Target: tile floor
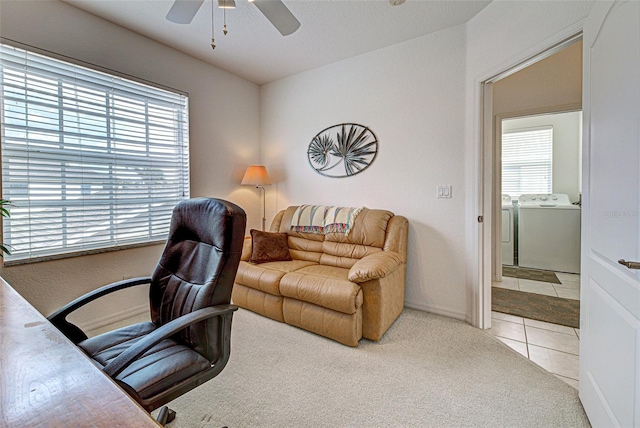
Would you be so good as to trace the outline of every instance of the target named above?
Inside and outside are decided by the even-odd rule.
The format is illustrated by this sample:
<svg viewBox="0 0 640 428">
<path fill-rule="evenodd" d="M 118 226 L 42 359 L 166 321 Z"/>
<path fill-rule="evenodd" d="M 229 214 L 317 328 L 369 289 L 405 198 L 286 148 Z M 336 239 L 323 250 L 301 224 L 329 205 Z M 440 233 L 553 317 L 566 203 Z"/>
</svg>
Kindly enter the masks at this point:
<svg viewBox="0 0 640 428">
<path fill-rule="evenodd" d="M 496 312 L 492 312 L 492 328 L 488 331 L 516 351 L 545 369 L 575 388 L 578 389 L 579 365 L 579 329 L 544 322 Z M 566 298 L 579 300 L 580 286 L 580 275 L 556 273 L 562 284 L 558 284 L 506 277 L 503 276 L 503 282 L 493 282 L 493 286 Z"/>
<path fill-rule="evenodd" d="M 496 312 L 492 312 L 492 327 L 489 331 L 501 341 L 575 388 L 578 389 L 579 365 L 579 329 L 529 319 Z"/>
<path fill-rule="evenodd" d="M 502 282 L 493 282 L 492 285 L 496 287 L 535 293 L 564 298 L 579 300 L 580 296 L 580 275 L 556 272 L 556 275 L 562 284 L 557 284 L 502 276 Z"/>
</svg>

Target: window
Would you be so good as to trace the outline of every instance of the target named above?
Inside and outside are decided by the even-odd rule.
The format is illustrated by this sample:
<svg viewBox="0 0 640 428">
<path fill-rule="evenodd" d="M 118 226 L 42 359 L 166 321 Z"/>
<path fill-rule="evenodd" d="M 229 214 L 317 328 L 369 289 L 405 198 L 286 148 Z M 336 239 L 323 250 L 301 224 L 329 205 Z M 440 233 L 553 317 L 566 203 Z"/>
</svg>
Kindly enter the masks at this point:
<svg viewBox="0 0 640 428">
<path fill-rule="evenodd" d="M 0 80 L 2 100 L 0 106 L 2 149 L 2 198 L 12 201 L 11 218 L 4 221 L 3 241 L 10 245 L 11 255 L 5 257 L 5 263 L 56 257 L 73 253 L 95 252 L 162 241 L 167 237 L 173 207 L 181 200 L 189 197 L 188 142 L 188 96 L 177 93 L 0 43 Z"/>
<path fill-rule="evenodd" d="M 552 155 L 553 127 L 534 128 L 510 131 L 502 133 L 502 193 L 510 195 L 512 199 L 517 199 L 521 194 L 542 193 L 552 193 Z"/>
</svg>

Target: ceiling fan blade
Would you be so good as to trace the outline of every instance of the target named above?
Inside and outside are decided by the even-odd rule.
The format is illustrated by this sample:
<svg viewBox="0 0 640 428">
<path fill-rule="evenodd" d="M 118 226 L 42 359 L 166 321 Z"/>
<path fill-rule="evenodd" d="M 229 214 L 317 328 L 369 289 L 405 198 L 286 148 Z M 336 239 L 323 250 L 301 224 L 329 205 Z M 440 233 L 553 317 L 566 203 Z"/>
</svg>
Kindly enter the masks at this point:
<svg viewBox="0 0 640 428">
<path fill-rule="evenodd" d="M 253 0 L 255 5 L 276 28 L 283 36 L 291 34 L 299 28 L 301 24 L 297 19 L 284 4 L 281 0 Z"/>
<path fill-rule="evenodd" d="M 200 8 L 204 2 L 204 0 L 175 0 L 175 1 L 166 16 L 166 19 L 172 22 L 180 24 L 189 24 L 193 19 Z"/>
</svg>

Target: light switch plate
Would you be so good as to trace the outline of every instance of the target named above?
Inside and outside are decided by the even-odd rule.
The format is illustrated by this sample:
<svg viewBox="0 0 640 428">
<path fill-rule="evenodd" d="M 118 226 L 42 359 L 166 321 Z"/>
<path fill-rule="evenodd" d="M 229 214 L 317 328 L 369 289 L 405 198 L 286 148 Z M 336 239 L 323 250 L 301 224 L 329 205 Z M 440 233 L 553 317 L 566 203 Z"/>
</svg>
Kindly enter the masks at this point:
<svg viewBox="0 0 640 428">
<path fill-rule="evenodd" d="M 437 188 L 437 198 L 451 198 L 452 196 L 452 186 L 450 185 L 438 185 Z"/>
</svg>

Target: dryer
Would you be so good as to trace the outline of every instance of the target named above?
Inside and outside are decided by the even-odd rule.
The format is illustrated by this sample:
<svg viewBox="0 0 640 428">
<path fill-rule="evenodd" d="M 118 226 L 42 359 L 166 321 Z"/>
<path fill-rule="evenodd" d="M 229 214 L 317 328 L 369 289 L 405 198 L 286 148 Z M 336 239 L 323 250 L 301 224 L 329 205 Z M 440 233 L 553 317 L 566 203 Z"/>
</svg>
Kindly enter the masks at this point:
<svg viewBox="0 0 640 428">
<path fill-rule="evenodd" d="M 515 235 L 514 237 L 515 227 L 514 209 L 511 197 L 507 194 L 503 194 L 502 197 L 502 265 L 514 265 Z"/>
<path fill-rule="evenodd" d="M 518 266 L 525 267 L 580 274 L 580 207 L 572 204 L 566 194 L 525 194 L 520 196 L 518 204 Z"/>
</svg>

